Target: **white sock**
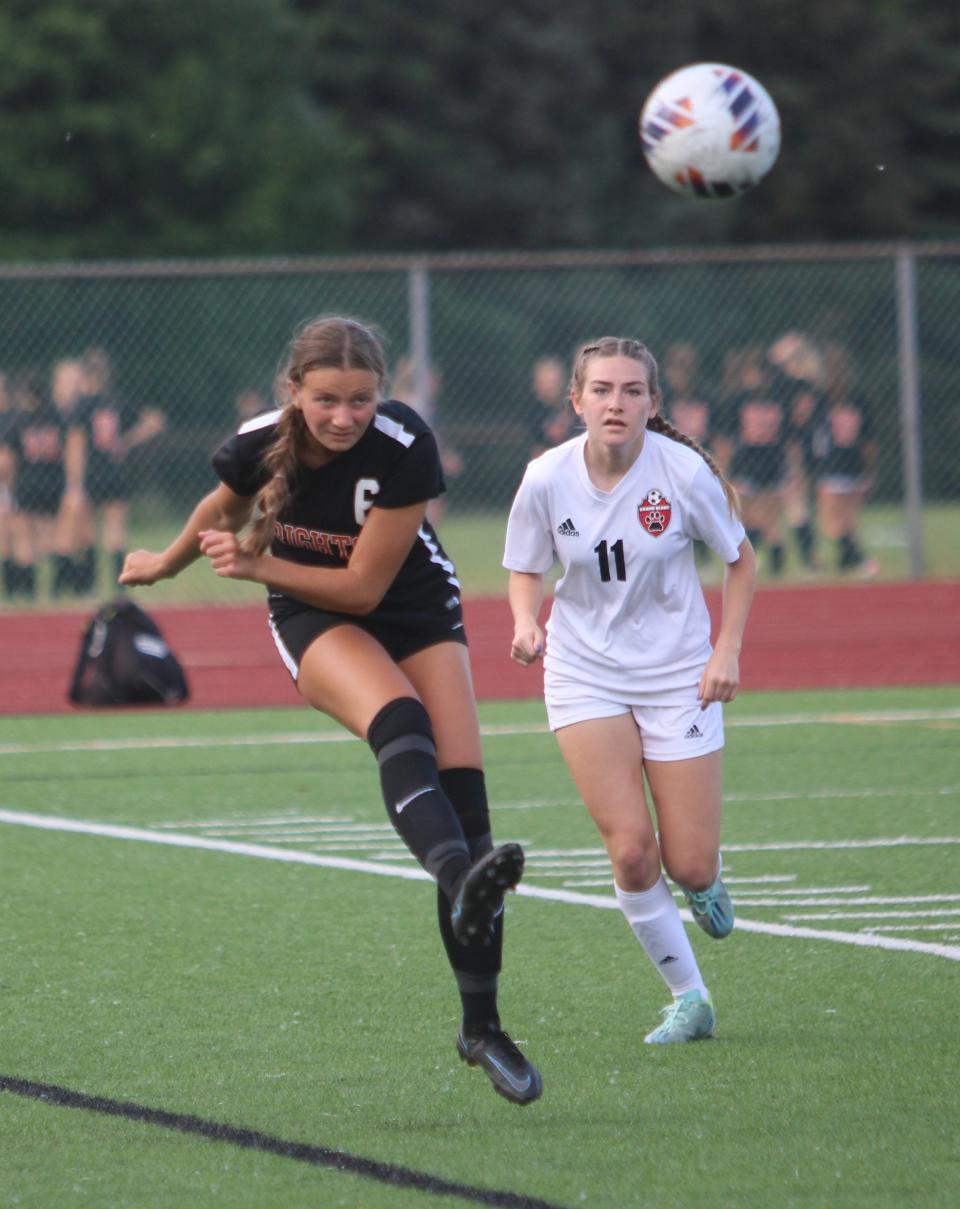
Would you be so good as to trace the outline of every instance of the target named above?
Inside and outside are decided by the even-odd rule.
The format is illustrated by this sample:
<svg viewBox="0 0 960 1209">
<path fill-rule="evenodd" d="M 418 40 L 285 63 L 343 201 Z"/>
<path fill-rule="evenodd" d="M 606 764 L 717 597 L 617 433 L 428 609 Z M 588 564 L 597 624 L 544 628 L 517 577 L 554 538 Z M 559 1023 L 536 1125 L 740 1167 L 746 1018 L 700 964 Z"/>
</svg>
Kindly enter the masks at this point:
<svg viewBox="0 0 960 1209">
<path fill-rule="evenodd" d="M 649 891 L 627 892 L 614 883 L 619 906 L 644 950 L 675 998 L 690 990 L 698 990 L 705 1000 L 708 995 L 675 901 L 662 874 L 657 883 Z"/>
</svg>

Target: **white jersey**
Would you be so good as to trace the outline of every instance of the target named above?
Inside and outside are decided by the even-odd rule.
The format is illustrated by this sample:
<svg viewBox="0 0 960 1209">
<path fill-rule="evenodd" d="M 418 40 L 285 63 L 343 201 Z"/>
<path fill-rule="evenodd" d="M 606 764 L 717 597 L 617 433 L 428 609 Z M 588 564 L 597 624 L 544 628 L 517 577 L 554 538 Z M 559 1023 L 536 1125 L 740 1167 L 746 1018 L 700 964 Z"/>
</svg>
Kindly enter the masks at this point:
<svg viewBox="0 0 960 1209">
<path fill-rule="evenodd" d="M 647 429 L 641 453 L 624 477 L 611 491 L 603 491 L 591 482 L 585 462 L 586 433 L 549 451 L 529 463 L 511 509 L 503 565 L 513 572 L 546 573 L 557 559 L 562 567 L 547 628 L 545 671 L 548 685 L 577 685 L 628 703 L 653 704 L 690 699 L 710 653 L 710 620 L 694 561 L 693 539 L 701 539 L 726 563 L 736 562 L 746 532 L 738 518 L 731 514 L 721 483 L 697 451 Z"/>
</svg>

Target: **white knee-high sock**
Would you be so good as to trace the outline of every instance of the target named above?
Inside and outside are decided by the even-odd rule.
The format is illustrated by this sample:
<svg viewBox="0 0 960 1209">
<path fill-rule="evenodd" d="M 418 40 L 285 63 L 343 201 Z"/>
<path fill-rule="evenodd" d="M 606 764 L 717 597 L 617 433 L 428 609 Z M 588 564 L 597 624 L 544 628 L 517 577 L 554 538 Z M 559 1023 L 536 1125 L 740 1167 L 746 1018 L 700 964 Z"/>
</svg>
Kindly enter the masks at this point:
<svg viewBox="0 0 960 1209">
<path fill-rule="evenodd" d="M 662 874 L 657 883 L 649 890 L 637 892 L 624 891 L 614 882 L 618 903 L 631 928 L 649 958 L 675 997 L 691 990 L 698 990 L 705 999 L 707 992 L 676 904 Z"/>
</svg>

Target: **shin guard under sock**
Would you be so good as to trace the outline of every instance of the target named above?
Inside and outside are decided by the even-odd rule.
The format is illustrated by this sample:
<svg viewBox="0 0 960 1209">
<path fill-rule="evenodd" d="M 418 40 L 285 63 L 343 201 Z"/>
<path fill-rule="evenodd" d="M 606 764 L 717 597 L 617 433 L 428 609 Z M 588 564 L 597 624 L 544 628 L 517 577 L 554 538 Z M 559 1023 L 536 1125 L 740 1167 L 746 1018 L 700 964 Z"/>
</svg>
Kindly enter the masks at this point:
<svg viewBox="0 0 960 1209">
<path fill-rule="evenodd" d="M 397 698 L 382 708 L 370 724 L 367 739 L 378 760 L 383 796 L 391 822 L 412 853 L 452 902 L 461 879 L 471 864 L 467 840 L 454 808 L 441 788 L 431 725 L 424 706 L 415 698 Z"/>
</svg>

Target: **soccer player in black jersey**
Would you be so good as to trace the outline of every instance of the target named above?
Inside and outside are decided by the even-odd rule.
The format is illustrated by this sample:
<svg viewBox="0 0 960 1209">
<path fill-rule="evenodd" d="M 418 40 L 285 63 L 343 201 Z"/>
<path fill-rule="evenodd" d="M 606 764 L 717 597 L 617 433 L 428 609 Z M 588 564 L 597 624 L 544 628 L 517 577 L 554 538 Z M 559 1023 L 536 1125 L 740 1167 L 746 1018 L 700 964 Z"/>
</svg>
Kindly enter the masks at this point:
<svg viewBox="0 0 960 1209">
<path fill-rule="evenodd" d="M 370 743 L 378 762 L 382 790 L 391 822 L 419 862 L 437 881 L 440 931 L 461 997 L 464 1014 L 456 1045 L 462 1059 L 485 1070 L 499 1094 L 522 1105 L 542 1094 L 541 1075 L 501 1028 L 497 1006 L 497 982 L 501 964 L 503 895 L 521 879 L 524 852 L 517 844 L 492 845 L 478 722 L 455 570 L 425 517 L 427 503 L 445 488 L 436 443 L 426 422 L 402 402 L 380 400 L 386 375 L 382 348 L 371 330 L 351 318 L 326 317 L 304 324 L 291 341 L 285 375 L 287 397 L 282 407 L 246 421 L 212 458 L 222 483 L 198 504 L 178 537 L 161 554 L 140 550 L 128 555 L 119 581 L 124 585 L 147 584 L 175 575 L 202 554 L 222 577 L 262 582 L 268 589 L 269 622 L 279 653 L 306 701 Z"/>
</svg>

